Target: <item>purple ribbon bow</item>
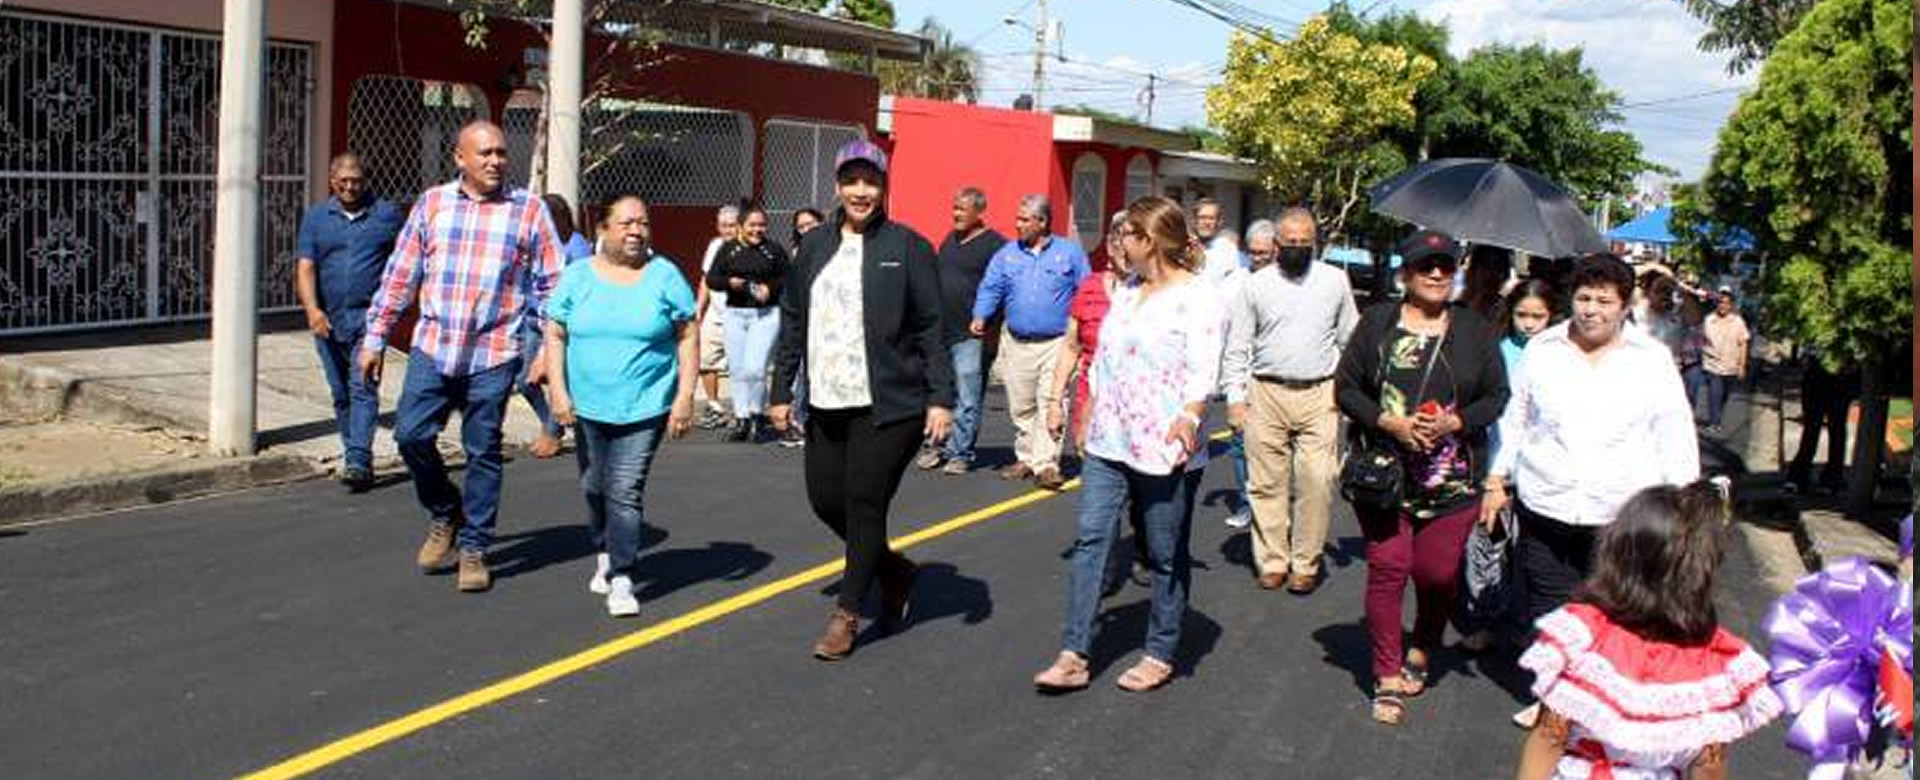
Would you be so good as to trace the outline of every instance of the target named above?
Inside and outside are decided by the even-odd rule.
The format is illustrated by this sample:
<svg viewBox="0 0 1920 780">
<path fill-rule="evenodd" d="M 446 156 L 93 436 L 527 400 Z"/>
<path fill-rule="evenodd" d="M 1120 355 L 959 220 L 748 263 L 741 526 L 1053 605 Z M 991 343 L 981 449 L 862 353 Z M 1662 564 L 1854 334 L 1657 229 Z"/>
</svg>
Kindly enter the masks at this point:
<svg viewBox="0 0 1920 780">
<path fill-rule="evenodd" d="M 1875 721 L 1874 707 L 1879 659 L 1884 651 L 1910 666 L 1912 657 L 1912 593 L 1903 583 L 1860 558 L 1847 558 L 1799 580 L 1794 590 L 1777 601 L 1762 624 L 1770 640 L 1771 684 L 1791 715 L 1787 745 L 1812 757 L 1810 780 L 1839 780 L 1867 742 Z"/>
</svg>

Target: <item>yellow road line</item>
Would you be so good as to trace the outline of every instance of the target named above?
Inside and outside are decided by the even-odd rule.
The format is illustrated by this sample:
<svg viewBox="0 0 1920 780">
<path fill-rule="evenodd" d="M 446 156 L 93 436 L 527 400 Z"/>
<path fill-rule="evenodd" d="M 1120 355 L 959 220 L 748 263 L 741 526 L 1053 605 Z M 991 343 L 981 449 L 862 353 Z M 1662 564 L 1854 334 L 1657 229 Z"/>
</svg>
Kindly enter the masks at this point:
<svg viewBox="0 0 1920 780">
<path fill-rule="evenodd" d="M 283 780 L 303 776 L 405 736 L 584 670 L 601 663 L 835 575 L 843 569 L 844 561 L 835 560 L 723 599 L 552 662 L 367 729 L 243 776 L 240 780 Z M 890 541 L 893 548 L 902 550 L 1056 496 L 1054 492 L 1034 491 L 950 519 Z M 1078 478 L 1066 483 L 1065 491 L 1079 487 Z"/>
</svg>

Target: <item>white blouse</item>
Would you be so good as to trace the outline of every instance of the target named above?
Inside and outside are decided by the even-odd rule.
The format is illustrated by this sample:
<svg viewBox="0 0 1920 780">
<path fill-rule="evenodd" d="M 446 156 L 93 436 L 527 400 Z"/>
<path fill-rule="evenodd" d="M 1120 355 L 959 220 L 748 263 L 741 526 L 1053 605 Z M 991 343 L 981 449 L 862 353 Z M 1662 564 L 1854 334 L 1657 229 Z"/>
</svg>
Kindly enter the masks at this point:
<svg viewBox="0 0 1920 780">
<path fill-rule="evenodd" d="M 809 405 L 820 409 L 849 409 L 869 406 L 873 403 L 869 383 L 864 325 L 863 284 L 862 275 L 864 242 L 860 236 L 843 237 L 839 249 L 814 279 L 810 292 L 806 365 Z"/>
<path fill-rule="evenodd" d="M 1113 293 L 1111 307 L 1101 329 L 1088 380 L 1092 396 L 1086 447 L 1089 455 L 1123 463 L 1143 474 L 1168 475 L 1181 468 L 1196 469 L 1206 462 L 1205 442 L 1190 459 L 1183 453 L 1180 442 L 1167 442 L 1166 435 L 1187 404 L 1206 402 L 1218 386 L 1227 313 L 1213 285 L 1197 277 L 1160 290 L 1143 300 L 1140 286 L 1121 287 Z"/>
</svg>

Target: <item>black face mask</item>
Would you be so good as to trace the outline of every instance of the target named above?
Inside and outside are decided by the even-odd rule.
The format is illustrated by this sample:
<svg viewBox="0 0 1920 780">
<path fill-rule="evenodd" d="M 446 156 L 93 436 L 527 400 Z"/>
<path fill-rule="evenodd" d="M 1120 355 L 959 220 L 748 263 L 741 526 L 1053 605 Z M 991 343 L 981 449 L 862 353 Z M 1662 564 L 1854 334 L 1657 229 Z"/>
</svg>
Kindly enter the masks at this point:
<svg viewBox="0 0 1920 780">
<path fill-rule="evenodd" d="M 1313 251 L 1311 247 L 1301 246 L 1280 246 L 1277 263 L 1281 271 L 1289 276 L 1299 276 L 1306 273 L 1313 258 Z"/>
</svg>

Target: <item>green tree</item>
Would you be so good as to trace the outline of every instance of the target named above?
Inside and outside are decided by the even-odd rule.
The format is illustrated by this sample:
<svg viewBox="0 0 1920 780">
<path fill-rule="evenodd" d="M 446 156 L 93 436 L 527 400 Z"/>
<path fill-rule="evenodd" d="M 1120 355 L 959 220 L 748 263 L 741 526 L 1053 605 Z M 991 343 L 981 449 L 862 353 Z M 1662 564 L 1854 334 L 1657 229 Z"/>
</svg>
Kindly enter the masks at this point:
<svg viewBox="0 0 1920 780">
<path fill-rule="evenodd" d="M 1708 26 L 1708 31 L 1697 44 L 1702 51 L 1729 53 L 1728 73 L 1742 73 L 1764 60 L 1780 40 L 1794 28 L 1817 0 L 1680 0 L 1687 11 Z"/>
<path fill-rule="evenodd" d="M 1711 245 L 1713 238 L 1699 227 L 1710 222 L 1748 228 L 1768 258 L 1766 310 L 1771 330 L 1819 350 L 1831 365 L 1852 361 L 1861 366 L 1863 408 L 1848 495 L 1852 509 L 1862 512 L 1872 501 L 1888 412 L 1886 387 L 1890 364 L 1912 348 L 1912 254 L 1912 182 L 1897 175 L 1912 168 L 1912 6 L 1908 0 L 1824 0 L 1778 43 L 1762 68 L 1757 88 L 1745 97 L 1720 134 L 1714 159 L 1700 187 L 1686 191 L 1680 227 L 1695 245 Z"/>
<path fill-rule="evenodd" d="M 1639 172 L 1665 169 L 1641 159 L 1642 146 L 1631 133 L 1615 128 L 1623 119 L 1616 109 L 1620 99 L 1584 63 L 1579 48 L 1556 51 L 1534 44 L 1523 47 L 1494 45 L 1475 50 L 1459 65 L 1447 115 L 1436 123 L 1432 149 L 1435 157 L 1492 157 L 1528 167 L 1565 186 L 1589 204 L 1614 193 L 1625 191 Z"/>
<path fill-rule="evenodd" d="M 982 66 L 979 54 L 970 47 L 955 40 L 952 32 L 929 16 L 914 33 L 931 44 L 921 63 L 886 62 L 880 65 L 878 74 L 883 92 L 944 100 L 975 102 L 979 97 Z"/>
<path fill-rule="evenodd" d="M 893 29 L 896 23 L 895 11 L 891 0 L 840 0 L 835 14 L 844 19 L 867 24 L 886 29 Z"/>
<path fill-rule="evenodd" d="M 1231 41 L 1222 83 L 1208 90 L 1206 102 L 1209 122 L 1220 129 L 1230 146 L 1256 160 L 1265 186 L 1290 200 L 1308 204 L 1320 219 L 1321 235 L 1333 242 L 1344 238 L 1346 222 L 1364 197 L 1364 188 L 1404 163 L 1386 134 L 1407 126 L 1415 119 L 1414 98 L 1420 83 L 1436 69 L 1433 60 L 1399 46 L 1369 43 L 1335 29 L 1327 16 L 1317 16 L 1300 26 L 1292 40 L 1256 38 L 1236 33 Z"/>
</svg>

